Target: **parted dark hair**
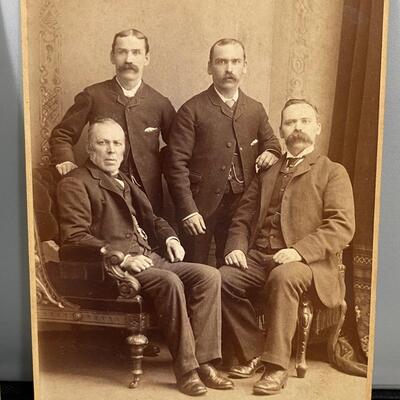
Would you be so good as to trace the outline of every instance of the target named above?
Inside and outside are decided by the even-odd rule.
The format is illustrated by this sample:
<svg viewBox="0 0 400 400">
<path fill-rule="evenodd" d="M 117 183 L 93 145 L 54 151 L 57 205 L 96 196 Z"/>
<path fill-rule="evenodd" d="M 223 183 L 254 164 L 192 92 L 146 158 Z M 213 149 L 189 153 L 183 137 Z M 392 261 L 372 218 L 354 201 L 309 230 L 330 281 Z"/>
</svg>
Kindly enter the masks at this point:
<svg viewBox="0 0 400 400">
<path fill-rule="evenodd" d="M 313 108 L 314 111 L 316 116 L 317 122 L 319 122 L 319 112 L 316 106 L 312 103 L 306 99 L 302 98 L 291 98 L 286 101 L 282 109 L 281 114 L 281 121 L 280 125 L 282 125 L 283 117 L 283 113 L 285 109 L 292 105 L 299 104 L 306 104 Z"/>
<path fill-rule="evenodd" d="M 132 28 L 133 29 L 124 30 L 119 32 L 115 34 L 112 44 L 112 48 L 111 50 L 113 54 L 114 52 L 117 38 L 122 37 L 134 36 L 139 39 L 143 39 L 145 42 L 145 47 L 146 55 L 149 51 L 149 45 L 148 38 L 140 31 L 136 29 Z"/>
<path fill-rule="evenodd" d="M 242 47 L 243 51 L 244 60 L 246 60 L 246 55 L 245 48 L 242 42 L 236 39 L 228 38 L 223 38 L 214 43 L 211 48 L 209 54 L 209 62 L 212 62 L 213 54 L 214 52 L 214 48 L 217 46 L 222 46 L 230 44 L 238 44 Z"/>
</svg>

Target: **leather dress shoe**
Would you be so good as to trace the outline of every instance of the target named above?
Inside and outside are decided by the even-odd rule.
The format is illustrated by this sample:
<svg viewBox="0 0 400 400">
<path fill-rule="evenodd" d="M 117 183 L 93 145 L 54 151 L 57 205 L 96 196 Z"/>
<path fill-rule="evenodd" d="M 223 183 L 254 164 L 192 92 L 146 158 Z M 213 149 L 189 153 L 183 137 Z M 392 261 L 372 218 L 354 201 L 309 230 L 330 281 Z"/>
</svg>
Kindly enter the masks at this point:
<svg viewBox="0 0 400 400">
<path fill-rule="evenodd" d="M 149 357 L 155 357 L 159 355 L 160 351 L 160 347 L 152 343 L 149 343 L 145 348 L 143 354 L 144 356 Z"/>
<path fill-rule="evenodd" d="M 177 385 L 179 390 L 183 393 L 190 396 L 199 396 L 205 394 L 207 390 L 203 383 L 200 379 L 196 370 L 192 370 L 184 375 L 178 379 Z"/>
<path fill-rule="evenodd" d="M 234 389 L 234 383 L 230 380 L 219 374 L 213 365 L 206 363 L 201 365 L 198 369 L 198 373 L 201 380 L 207 387 L 214 389 L 224 390 L 229 389 Z"/>
<path fill-rule="evenodd" d="M 275 369 L 267 368 L 260 379 L 253 387 L 253 393 L 256 394 L 267 395 L 278 394 L 282 389 L 286 387 L 287 382 L 288 378 L 288 371 L 283 369 Z"/>
<path fill-rule="evenodd" d="M 248 378 L 254 376 L 256 372 L 263 370 L 265 366 L 263 362 L 261 361 L 261 357 L 259 356 L 252 359 L 246 363 L 245 364 L 232 367 L 229 372 L 229 377 L 238 378 Z"/>
</svg>

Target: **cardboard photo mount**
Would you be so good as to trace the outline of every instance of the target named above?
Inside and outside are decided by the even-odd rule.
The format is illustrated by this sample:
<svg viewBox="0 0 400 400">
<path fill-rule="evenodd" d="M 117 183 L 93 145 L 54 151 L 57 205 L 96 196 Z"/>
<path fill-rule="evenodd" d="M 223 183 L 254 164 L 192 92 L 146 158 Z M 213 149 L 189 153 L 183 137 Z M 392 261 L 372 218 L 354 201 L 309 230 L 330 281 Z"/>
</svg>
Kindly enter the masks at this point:
<svg viewBox="0 0 400 400">
<path fill-rule="evenodd" d="M 377 276 L 379 211 L 386 59 L 388 1 L 324 0 L 276 0 L 236 2 L 210 0 L 199 2 L 106 0 L 23 0 L 21 8 L 23 59 L 24 106 L 31 300 L 35 395 L 36 399 L 94 398 L 98 396 L 158 398 L 187 398 L 175 388 L 171 360 L 162 337 L 150 330 L 149 338 L 161 347 L 161 354 L 155 358 L 145 357 L 139 384 L 128 371 L 140 370 L 135 351 L 146 346 L 147 338 L 142 335 L 153 322 L 142 298 L 129 298 L 132 287 L 125 282 L 120 290 L 132 304 L 132 312 L 99 308 L 88 302 L 86 307 L 73 303 L 78 282 L 102 279 L 111 271 L 116 260 L 109 258 L 102 264 L 92 259 L 83 271 L 72 261 L 68 270 L 59 268 L 58 217 L 55 198 L 57 176 L 49 142 L 52 131 L 75 101 L 74 97 L 86 87 L 113 77 L 116 69 L 109 60 L 114 33 L 135 27 L 149 38 L 151 59 L 144 71 L 144 81 L 168 97 L 176 111 L 191 97 L 206 89 L 212 82 L 206 70 L 211 44 L 224 37 L 239 39 L 245 46 L 248 66 L 241 87 L 244 92 L 264 105 L 274 132 L 278 137 L 282 106 L 288 98 L 306 98 L 318 107 L 322 131 L 316 145 L 319 151 L 346 168 L 353 186 L 357 232 L 339 263 L 345 265 L 346 302 L 345 323 L 318 337 L 328 320 L 335 319 L 334 313 L 325 316 L 316 309 L 307 353 L 308 373 L 304 379 L 295 378 L 294 355 L 290 367 L 289 386 L 278 395 L 282 398 L 343 399 L 368 399 L 371 395 Z M 234 391 L 209 391 L 208 398 L 252 398 L 251 389 L 257 378 L 237 381 Z M 85 162 L 87 125 L 74 148 L 76 162 L 81 165 Z M 166 192 L 163 197 L 168 219 L 174 223 L 173 202 Z M 124 339 L 136 344 L 132 351 L 121 349 Z M 54 283 L 61 277 L 66 286 L 61 288 Z M 302 339 L 294 339 L 294 347 L 301 347 Z M 128 384 L 136 389 L 131 393 L 127 388 Z"/>
</svg>

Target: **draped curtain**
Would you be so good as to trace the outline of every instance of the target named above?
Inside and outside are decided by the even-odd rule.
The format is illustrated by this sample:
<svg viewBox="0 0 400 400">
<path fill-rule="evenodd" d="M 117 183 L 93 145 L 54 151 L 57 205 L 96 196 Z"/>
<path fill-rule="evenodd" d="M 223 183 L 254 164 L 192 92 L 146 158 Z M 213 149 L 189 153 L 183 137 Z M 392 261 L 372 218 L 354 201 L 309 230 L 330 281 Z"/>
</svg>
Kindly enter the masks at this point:
<svg viewBox="0 0 400 400">
<path fill-rule="evenodd" d="M 344 7 L 337 81 L 333 115 L 332 131 L 329 148 L 329 155 L 332 160 L 339 162 L 346 167 L 353 184 L 356 215 L 356 232 L 350 247 L 345 251 L 344 259 L 347 270 L 347 300 L 349 307 L 344 328 L 344 334 L 339 341 L 336 351 L 336 364 L 343 371 L 360 375 L 366 375 L 366 365 L 368 353 L 371 289 L 372 259 L 375 196 L 379 101 L 381 62 L 383 11 L 383 0 L 345 0 Z"/>
</svg>

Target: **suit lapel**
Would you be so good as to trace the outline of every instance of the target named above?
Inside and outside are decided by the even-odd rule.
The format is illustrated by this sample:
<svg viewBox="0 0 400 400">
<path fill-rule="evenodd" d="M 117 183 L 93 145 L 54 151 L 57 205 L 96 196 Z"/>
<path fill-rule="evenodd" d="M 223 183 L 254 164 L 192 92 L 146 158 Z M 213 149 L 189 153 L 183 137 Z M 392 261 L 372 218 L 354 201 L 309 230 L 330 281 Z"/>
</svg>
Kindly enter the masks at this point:
<svg viewBox="0 0 400 400">
<path fill-rule="evenodd" d="M 233 114 L 231 110 L 229 108 L 222 100 L 218 95 L 215 90 L 213 85 L 212 85 L 207 89 L 207 93 L 210 100 L 212 104 L 216 107 L 218 107 L 223 114 L 232 119 L 233 118 Z"/>
<path fill-rule="evenodd" d="M 261 179 L 261 189 L 260 202 L 260 212 L 257 224 L 256 233 L 260 228 L 265 219 L 268 208 L 271 201 L 272 196 L 276 181 L 283 164 L 287 161 L 285 157 L 280 157 L 282 158 L 265 172 Z"/>
<path fill-rule="evenodd" d="M 112 180 L 113 179 L 99 169 L 96 165 L 92 163 L 90 159 L 84 164 L 91 174 L 93 178 L 98 180 L 99 184 L 99 186 L 107 190 L 116 194 L 120 197 L 123 198 L 123 197 Z"/>
<path fill-rule="evenodd" d="M 320 155 L 315 151 L 313 151 L 313 152 L 305 156 L 304 160 L 297 166 L 294 171 L 292 177 L 292 179 L 303 174 L 307 172 L 311 169 L 311 165 L 314 164 Z"/>
<path fill-rule="evenodd" d="M 244 112 L 247 100 L 246 97 L 247 97 L 239 88 L 239 95 L 237 103 L 236 108 L 234 115 L 234 120 L 237 120 L 243 113 Z"/>
<path fill-rule="evenodd" d="M 115 101 L 125 107 L 135 107 L 140 104 L 141 99 L 146 97 L 147 93 L 147 86 L 142 80 L 142 82 L 136 94 L 133 98 L 129 98 L 125 96 L 122 90 L 115 77 L 111 81 L 111 89 L 115 98 Z"/>
</svg>

